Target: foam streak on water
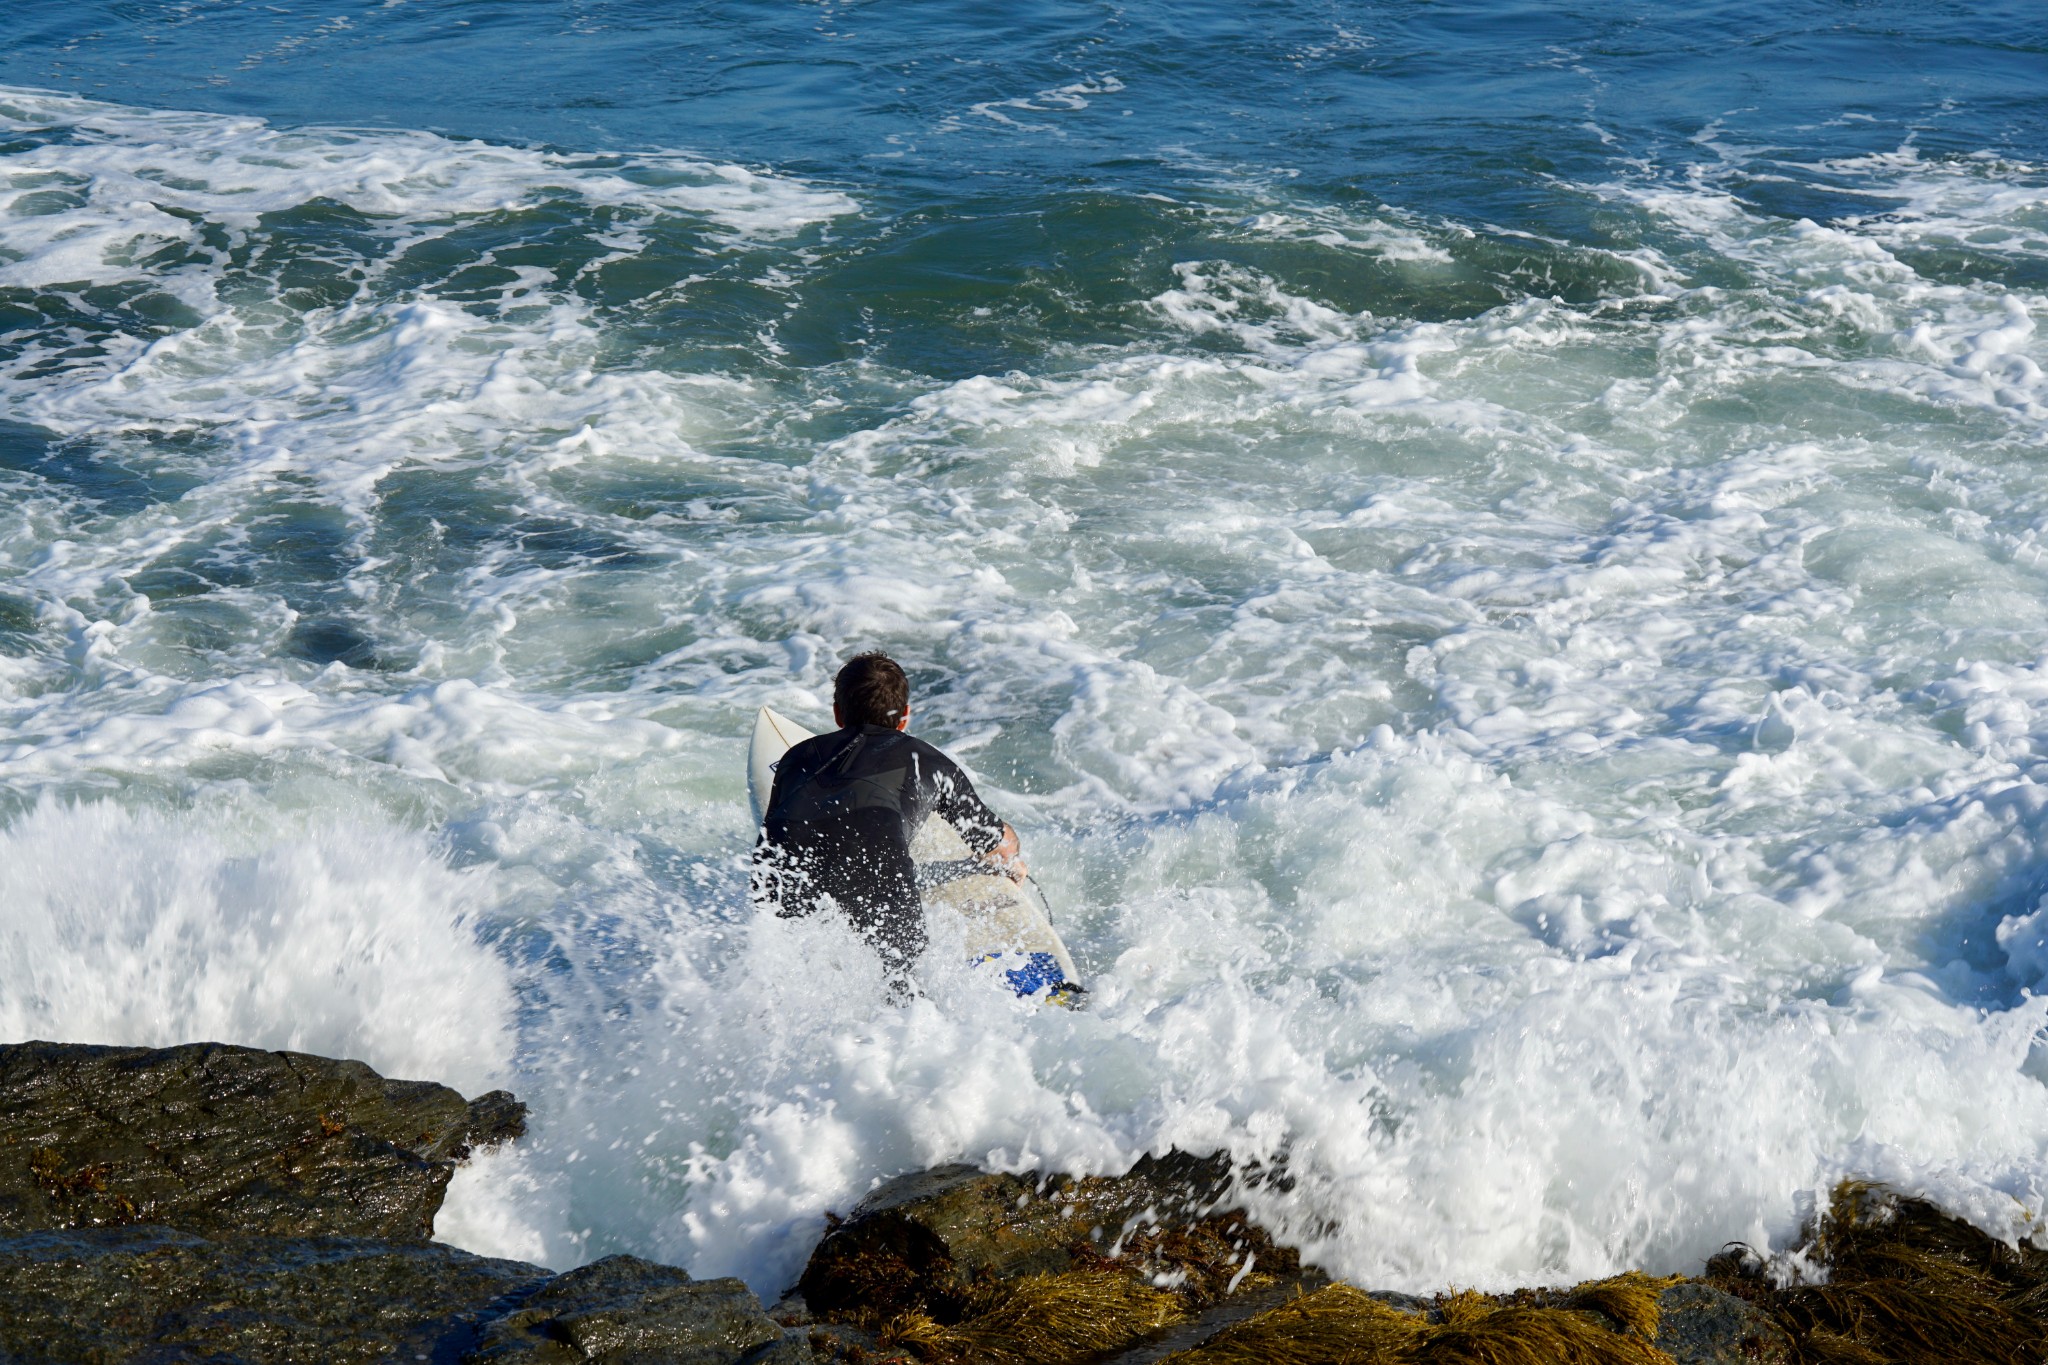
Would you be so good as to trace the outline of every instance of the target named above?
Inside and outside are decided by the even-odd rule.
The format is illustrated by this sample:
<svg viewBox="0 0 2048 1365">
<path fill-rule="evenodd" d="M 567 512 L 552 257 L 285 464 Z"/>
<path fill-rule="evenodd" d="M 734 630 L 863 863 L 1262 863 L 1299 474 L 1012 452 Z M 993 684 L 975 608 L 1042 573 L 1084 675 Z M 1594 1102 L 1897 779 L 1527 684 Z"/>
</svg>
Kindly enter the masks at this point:
<svg viewBox="0 0 2048 1365">
<path fill-rule="evenodd" d="M 156 1044 L 203 1037 L 357 1055 L 388 1072 L 515 1089 L 535 1107 L 534 1137 L 458 1176 L 442 1233 L 476 1249 L 564 1263 L 624 1248 L 781 1289 L 823 1224 L 883 1176 L 948 1159 L 1102 1172 L 1173 1145 L 1288 1165 L 1253 1203 L 1330 1271 L 1393 1289 L 1573 1279 L 1628 1266 L 1685 1271 L 1731 1237 L 1783 1244 L 1810 1193 L 1846 1172 L 1895 1180 L 2012 1237 L 2048 1213 L 2048 1003 L 2048 550 L 2048 170 L 2001 153 L 1796 158 L 1740 146 L 1708 123 L 1677 153 L 1637 149 L 1543 191 L 1601 231 L 1576 235 L 1323 193 L 1278 174 L 1174 151 L 1175 194 L 1062 190 L 1042 206 L 1077 257 L 1115 256 L 1106 274 L 1056 262 L 995 287 L 929 283 L 962 249 L 859 185 L 663 154 L 545 152 L 402 130 L 300 128 L 0 89 L 0 796 L 0 1034 Z M 921 1000 L 882 1005 L 878 969 L 846 925 L 751 920 L 741 745 L 759 704 L 820 725 L 837 661 L 879 643 L 913 667 L 921 732 L 952 749 L 1019 828 L 1094 993 L 1086 1013 L 1037 1011 L 935 950 Z M 1107 75 L 955 111 L 1018 136 L 1126 92 Z M 926 291 L 928 351 L 889 330 L 890 289 Z M 1770 212 L 1757 184 L 1823 186 L 1837 213 Z M 971 363 L 1026 334 L 1016 364 Z"/>
</svg>

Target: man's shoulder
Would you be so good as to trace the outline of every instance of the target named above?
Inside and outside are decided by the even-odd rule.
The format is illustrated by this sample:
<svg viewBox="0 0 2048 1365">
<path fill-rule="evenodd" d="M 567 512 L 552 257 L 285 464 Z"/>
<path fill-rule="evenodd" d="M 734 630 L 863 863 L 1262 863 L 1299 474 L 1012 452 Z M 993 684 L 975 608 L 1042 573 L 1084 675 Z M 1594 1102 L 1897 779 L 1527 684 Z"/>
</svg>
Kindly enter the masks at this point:
<svg viewBox="0 0 2048 1365">
<path fill-rule="evenodd" d="M 779 762 L 794 768 L 802 768 L 812 763 L 827 761 L 857 739 L 863 747 L 861 763 L 898 761 L 913 756 L 927 762 L 933 760 L 951 766 L 953 762 L 934 746 L 905 732 L 884 730 L 880 727 L 865 727 L 858 731 L 842 728 L 811 736 L 791 746 Z"/>
<path fill-rule="evenodd" d="M 958 772 L 958 764 L 937 747 L 923 739 L 906 731 L 886 730 L 877 726 L 868 728 L 864 733 L 868 751 L 875 761 L 894 764 L 913 763 L 923 772 Z"/>
<path fill-rule="evenodd" d="M 958 764 L 935 745 L 905 731 L 888 730 L 878 726 L 862 727 L 858 734 L 863 750 L 860 767 L 881 766 L 896 768 L 912 765 L 928 776 L 946 774 L 957 778 L 963 776 Z M 844 728 L 812 736 L 792 746 L 780 762 L 790 770 L 799 770 L 827 762 L 851 741 L 852 733 Z"/>
<path fill-rule="evenodd" d="M 942 773 L 957 777 L 965 777 L 957 762 L 933 744 L 921 738 L 904 733 L 900 737 L 909 746 L 908 751 L 916 756 L 923 768 L 929 773 Z"/>
<path fill-rule="evenodd" d="M 777 771 L 801 771 L 825 762 L 845 744 L 846 736 L 844 730 L 832 730 L 808 737 L 789 747 L 777 762 Z"/>
<path fill-rule="evenodd" d="M 843 731 L 834 730 L 812 735 L 799 741 L 789 747 L 785 752 L 785 758 L 795 757 L 826 752 L 844 739 Z"/>
</svg>

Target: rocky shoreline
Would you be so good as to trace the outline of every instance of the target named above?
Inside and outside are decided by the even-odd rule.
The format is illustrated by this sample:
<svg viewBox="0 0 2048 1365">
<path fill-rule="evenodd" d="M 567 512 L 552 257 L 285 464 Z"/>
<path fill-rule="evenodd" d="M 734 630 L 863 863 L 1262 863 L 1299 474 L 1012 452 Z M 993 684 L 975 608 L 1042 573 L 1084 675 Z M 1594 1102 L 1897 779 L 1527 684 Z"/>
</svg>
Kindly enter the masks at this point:
<svg viewBox="0 0 2048 1365">
<path fill-rule="evenodd" d="M 1845 1185 L 1808 1231 L 1805 1261 L 1827 1273 L 1782 1286 L 1740 1247 L 1713 1259 L 1697 1277 L 1618 1276 L 1577 1286 L 1415 1297 L 1330 1282 L 1251 1221 L 1231 1199 L 1240 1178 L 1223 1160 L 1173 1153 L 1113 1177 L 1069 1178 L 946 1167 L 891 1180 L 830 1227 L 788 1297 L 765 1306 L 738 1279 L 697 1280 L 677 1268 L 619 1255 L 564 1273 L 475 1255 L 429 1240 L 452 1170 L 473 1148 L 517 1139 L 526 1107 L 502 1090 L 470 1100 L 439 1084 L 385 1079 L 360 1063 L 207 1043 L 158 1050 L 30 1042 L 0 1046 L 0 1364 L 427 1361 L 440 1365 L 801 1365 L 1254 1365 L 1470 1362 L 1474 1365 L 1734 1365 L 1738 1362 L 2040 1362 L 2048 1339 L 2048 1252 L 2007 1247 L 1923 1204 L 1868 1185 Z"/>
</svg>

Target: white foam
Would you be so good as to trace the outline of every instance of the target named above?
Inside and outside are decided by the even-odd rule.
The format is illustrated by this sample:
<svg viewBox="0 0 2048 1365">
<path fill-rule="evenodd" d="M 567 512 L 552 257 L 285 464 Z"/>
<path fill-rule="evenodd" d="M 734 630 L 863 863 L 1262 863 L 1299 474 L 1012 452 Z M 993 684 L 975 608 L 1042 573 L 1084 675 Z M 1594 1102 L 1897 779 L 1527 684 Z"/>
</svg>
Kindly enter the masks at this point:
<svg viewBox="0 0 2048 1365">
<path fill-rule="evenodd" d="M 360 1059 L 393 1077 L 438 1079 L 474 1093 L 507 1080 L 513 1048 L 513 993 L 505 965 L 478 940 L 479 916 L 492 899 L 482 874 L 453 872 L 420 835 L 386 826 L 318 823 L 264 830 L 260 805 L 172 815 L 131 812 L 104 802 L 87 805 L 44 804 L 0 830 L 0 899 L 9 909 L 1 928 L 0 1036 L 157 1047 L 208 1039 Z"/>
<path fill-rule="evenodd" d="M 2047 1007 L 2037 1001 L 1992 1027 L 1910 976 L 1894 986 L 1861 966 L 1839 1007 L 1804 994 L 1799 977 L 1869 960 L 1855 940 L 1777 926 L 1781 947 L 1763 981 L 1735 975 L 1751 945 L 1699 914 L 1714 890 L 1681 882 L 1613 845 L 1505 886 L 1488 881 L 1502 854 L 1549 834 L 1551 851 L 1590 841 L 1560 813 L 1427 746 L 1386 743 L 1298 782 L 1262 781 L 1179 837 L 1155 835 L 1121 882 L 1117 923 L 1092 941 L 1108 951 L 1088 1013 L 1051 1016 L 1006 1008 L 970 975 L 935 964 L 929 1001 L 878 1010 L 873 979 L 845 969 L 844 929 L 757 925 L 747 958 L 711 992 L 685 991 L 690 1020 L 665 1038 L 680 1080 L 740 1066 L 755 1099 L 723 1156 L 690 1146 L 687 1208 L 656 1241 L 703 1273 L 739 1273 L 770 1293 L 792 1281 L 825 1208 L 846 1209 L 879 1174 L 961 1158 L 1016 1168 L 1105 1170 L 1174 1144 L 1268 1159 L 1285 1149 L 1294 1191 L 1253 1194 L 1258 1210 L 1326 1265 L 1369 1282 L 1421 1289 L 1455 1280 L 1490 1286 L 1601 1274 L 1619 1265 L 1690 1268 L 1732 1236 L 1781 1245 L 1793 1236 L 1801 1191 L 1856 1169 L 1932 1193 L 2004 1234 L 2038 1225 L 2044 1192 L 2024 1174 L 2037 1169 L 2048 1100 L 2024 1064 Z M 1289 890 L 1261 887 L 1261 849 L 1319 824 L 1347 837 L 1317 844 L 1328 867 L 1291 865 Z M 1604 931 L 1589 941 L 1536 916 L 1605 894 Z M 1390 924 L 1368 921 L 1382 885 L 1428 892 Z M 1927 1142 L 1968 1144 L 1968 1165 L 1915 1162 Z M 659 1127 L 646 1135 L 658 1150 L 680 1136 Z M 1523 927 L 1561 936 L 1534 949 Z M 1378 852 L 1361 868 L 1345 844 Z"/>
<path fill-rule="evenodd" d="M 1645 243 L 1625 257 L 1527 237 L 1520 245 L 1608 287 L 1424 320 L 1365 314 L 1240 260 L 1183 260 L 1116 346 L 1056 349 L 1036 369 L 937 382 L 870 359 L 791 372 L 672 336 L 652 359 L 618 349 L 641 316 L 525 260 L 476 287 L 395 268 L 401 248 L 545 200 L 596 259 L 625 261 L 687 218 L 773 295 L 812 268 L 785 230 L 851 210 L 834 192 L 677 158 L 581 158 L 403 134 L 300 130 L 9 93 L 13 131 L 66 122 L 74 137 L 0 159 L 13 213 L 50 185 L 57 219 L 0 216 L 10 281 L 162 288 L 195 315 L 154 329 L 78 311 L 0 373 L 11 417 L 181 490 L 102 508 L 58 474 L 12 473 L 0 562 L 34 618 L 0 668 L 9 920 L 0 1019 L 7 1031 L 150 1043 L 204 1034 L 359 1055 L 390 1072 L 513 1087 L 535 1108 L 531 1138 L 458 1176 L 440 1231 L 465 1246 L 559 1265 L 625 1249 L 782 1289 L 824 1221 L 885 1176 L 944 1160 L 1101 1171 L 1174 1144 L 1287 1163 L 1295 1182 L 1252 1197 L 1331 1272 L 1416 1290 L 1694 1267 L 1728 1237 L 1782 1246 L 1811 1193 L 1852 1170 L 1924 1190 L 2004 1236 L 2040 1226 L 2042 899 L 2048 699 L 2039 652 L 2043 301 L 1920 253 L 1972 233 L 2032 262 L 2039 169 L 1913 157 L 1829 170 L 1911 210 L 1821 225 L 1770 218 L 1727 188 L 1749 154 L 1557 192 L 1604 198 Z M 837 660 L 881 643 L 915 666 L 921 729 L 953 746 L 1016 824 L 1094 991 L 1083 1015 L 1023 1007 L 938 951 L 915 1004 L 894 1007 L 846 925 L 749 920 L 741 743 L 757 704 L 822 725 Z M 1235 181 L 1200 208 L 1226 240 L 1375 258 L 1411 286 L 1485 267 L 1474 228 L 1405 212 L 1320 210 L 1297 191 Z M 317 195 L 372 217 L 368 239 L 328 244 L 354 276 L 315 307 L 284 303 L 265 218 Z M 361 628 L 379 668 L 295 659 L 294 631 L 319 612 Z M 1064 119 L 1102 87 L 1034 95 L 1035 118 Z M 281 523 L 329 547 L 325 559 L 258 543 Z"/>
<path fill-rule="evenodd" d="M 72 139 L 10 154 L 0 192 L 11 262 L 0 269 L 0 283 L 35 287 L 123 279 L 150 273 L 141 256 L 154 244 L 197 241 L 197 224 L 166 211 L 175 208 L 246 231 L 264 215 L 327 200 L 418 233 L 422 225 L 527 209 L 551 197 L 624 208 L 641 224 L 668 213 L 701 216 L 738 237 L 775 236 L 857 210 L 845 194 L 674 154 L 586 158 L 402 131 L 321 128 L 275 129 L 261 120 L 209 114 L 136 110 L 66 95 L 0 88 L 0 126 L 17 132 L 67 128 Z"/>
<path fill-rule="evenodd" d="M 481 1255 L 543 1265 L 571 1265 L 582 1259 L 577 1250 L 582 1239 L 562 1223 L 564 1201 L 551 1174 L 525 1149 L 510 1143 L 476 1151 L 453 1172 L 434 1226 L 435 1239 Z"/>
</svg>

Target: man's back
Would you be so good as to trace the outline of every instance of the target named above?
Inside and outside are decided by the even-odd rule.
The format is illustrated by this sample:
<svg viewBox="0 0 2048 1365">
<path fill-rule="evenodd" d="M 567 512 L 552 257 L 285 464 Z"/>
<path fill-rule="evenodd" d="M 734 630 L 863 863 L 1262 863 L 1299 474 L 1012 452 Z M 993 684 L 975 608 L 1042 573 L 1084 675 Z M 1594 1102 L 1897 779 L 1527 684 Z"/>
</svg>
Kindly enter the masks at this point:
<svg viewBox="0 0 2048 1365">
<path fill-rule="evenodd" d="M 1005 837 L 1004 823 L 982 802 L 959 767 L 932 745 L 889 726 L 862 723 L 814 737 L 792 747 L 779 762 L 756 853 L 755 890 L 785 916 L 805 915 L 827 903 L 837 905 L 874 942 L 893 967 L 905 966 L 923 950 L 925 933 L 916 869 L 908 850 L 919 826 L 934 813 L 951 822 L 976 854 L 992 852 Z"/>
</svg>

